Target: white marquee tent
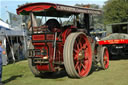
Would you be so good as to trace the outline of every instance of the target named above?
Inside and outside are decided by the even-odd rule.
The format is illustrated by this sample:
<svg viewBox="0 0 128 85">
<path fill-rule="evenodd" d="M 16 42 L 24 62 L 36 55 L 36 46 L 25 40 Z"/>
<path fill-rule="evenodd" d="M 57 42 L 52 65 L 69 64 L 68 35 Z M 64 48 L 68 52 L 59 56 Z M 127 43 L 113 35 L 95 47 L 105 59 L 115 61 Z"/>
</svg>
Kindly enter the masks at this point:
<svg viewBox="0 0 128 85">
<path fill-rule="evenodd" d="M 0 20 L 0 38 L 2 41 L 2 43 L 5 51 L 6 50 L 7 52 L 7 49 L 11 49 L 10 52 L 10 54 L 13 60 L 15 61 L 15 55 L 14 55 L 16 51 L 15 48 L 17 48 L 13 46 L 17 45 L 13 43 L 17 43 L 14 41 L 12 44 L 12 39 L 15 38 L 18 40 L 21 36 L 22 38 L 21 37 L 22 40 L 21 41 L 23 42 L 24 50 L 25 52 L 23 53 L 25 53 L 27 49 L 26 46 L 26 34 L 27 36 L 26 31 L 23 30 L 25 29 L 21 30 L 15 30 L 12 28 L 10 28 L 9 24 L 6 23 Z M 7 55 L 2 55 L 3 65 L 7 65 L 7 64 L 9 60 L 8 61 L 9 57 L 9 53 L 8 55 L 6 54 Z M 9 44 L 9 46 L 7 46 L 7 41 Z M 17 49 L 19 48 L 18 46 Z M 12 45 L 13 47 L 11 47 Z"/>
</svg>

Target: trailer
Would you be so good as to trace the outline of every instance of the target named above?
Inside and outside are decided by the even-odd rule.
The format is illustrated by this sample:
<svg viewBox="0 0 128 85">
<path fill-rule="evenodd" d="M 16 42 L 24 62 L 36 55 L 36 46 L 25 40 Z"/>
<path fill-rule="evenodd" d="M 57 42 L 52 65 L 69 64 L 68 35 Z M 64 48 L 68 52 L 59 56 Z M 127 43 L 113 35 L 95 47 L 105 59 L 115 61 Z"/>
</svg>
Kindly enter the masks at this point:
<svg viewBox="0 0 128 85">
<path fill-rule="evenodd" d="M 42 76 L 46 73 L 50 72 L 54 73 L 63 69 L 67 72 L 68 76 L 74 78 L 80 78 L 84 77 L 88 75 L 90 71 L 92 66 L 92 62 L 95 62 L 96 64 L 100 62 L 103 69 L 107 69 L 109 66 L 109 56 L 107 47 L 100 45 L 96 44 L 98 45 L 92 44 L 96 41 L 90 36 L 90 16 L 94 14 L 101 14 L 102 12 L 101 10 L 88 8 L 72 6 L 64 5 L 60 4 L 48 3 L 39 2 L 41 3 L 30 3 L 22 6 L 17 9 L 17 14 L 25 15 L 29 15 L 31 18 L 31 23 L 29 23 L 28 29 L 29 29 L 32 39 L 32 47 L 29 51 L 28 56 L 28 60 L 29 66 L 32 72 L 35 76 Z"/>
<path fill-rule="evenodd" d="M 100 44 L 108 47 L 109 51 L 109 53 L 111 56 L 110 57 L 119 55 L 123 56 L 127 56 L 128 54 L 128 22 L 125 22 L 121 23 L 116 23 L 110 24 L 108 25 L 106 31 L 107 31 L 107 35 L 109 35 L 103 38 L 102 39 L 99 43 Z"/>
</svg>

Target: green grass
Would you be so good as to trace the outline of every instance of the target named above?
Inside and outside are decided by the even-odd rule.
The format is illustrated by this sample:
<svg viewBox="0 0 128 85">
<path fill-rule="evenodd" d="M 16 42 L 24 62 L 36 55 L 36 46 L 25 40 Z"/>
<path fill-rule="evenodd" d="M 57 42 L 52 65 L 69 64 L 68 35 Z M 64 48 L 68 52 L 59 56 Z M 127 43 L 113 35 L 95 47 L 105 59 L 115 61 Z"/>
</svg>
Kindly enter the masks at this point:
<svg viewBox="0 0 128 85">
<path fill-rule="evenodd" d="M 34 77 L 30 70 L 29 69 L 28 64 L 26 60 L 25 61 L 17 62 L 18 63 L 8 65 L 3 67 L 3 77 L 2 81 L 6 84 L 4 85 L 128 85 L 128 59 L 124 60 L 116 60 L 110 61 L 110 65 L 109 69 L 105 70 L 94 71 L 87 77 L 80 79 L 72 79 L 67 77 L 67 76 L 55 78 L 42 78 Z"/>
</svg>

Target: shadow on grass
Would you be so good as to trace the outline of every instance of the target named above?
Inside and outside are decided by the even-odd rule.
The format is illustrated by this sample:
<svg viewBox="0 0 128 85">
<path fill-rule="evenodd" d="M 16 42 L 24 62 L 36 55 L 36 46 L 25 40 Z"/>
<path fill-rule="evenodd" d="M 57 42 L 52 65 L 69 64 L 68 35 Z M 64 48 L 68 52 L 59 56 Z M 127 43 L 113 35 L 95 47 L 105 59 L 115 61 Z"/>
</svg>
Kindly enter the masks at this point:
<svg viewBox="0 0 128 85">
<path fill-rule="evenodd" d="M 94 72 L 99 72 L 97 71 L 105 70 L 100 66 L 102 65 L 99 65 L 92 63 L 92 66 L 90 72 L 88 76 L 92 74 Z"/>
<path fill-rule="evenodd" d="M 48 72 L 41 74 L 44 75 L 39 78 L 43 79 L 55 79 L 62 78 L 68 76 L 65 70 L 61 70 L 63 71 L 55 72 Z"/>
<path fill-rule="evenodd" d="M 128 60 L 128 55 L 124 55 L 126 56 L 112 56 L 110 57 L 110 61 L 115 61 L 118 60 L 116 61 L 121 60 Z M 96 66 L 93 62 L 91 70 L 89 74 L 90 75 L 94 72 L 99 71 L 104 69 L 100 66 L 98 65 L 97 64 Z M 108 67 L 108 69 L 109 69 L 109 68 Z"/>
<path fill-rule="evenodd" d="M 3 81 L 4 85 L 5 84 L 13 80 L 14 80 L 19 77 L 22 77 L 22 75 L 15 75 L 17 76 L 13 76 L 8 79 Z"/>
<path fill-rule="evenodd" d="M 8 64 L 12 64 L 23 61 L 28 60 L 26 58 L 24 59 L 22 59 L 14 61 L 11 59 L 8 61 Z"/>
<path fill-rule="evenodd" d="M 75 79 L 69 76 L 68 75 L 65 70 L 63 70 L 61 71 L 53 73 L 55 72 L 51 73 L 47 72 L 49 73 L 44 73 L 43 76 L 42 76 L 38 78 L 45 79 L 56 79 L 66 77 L 70 77 L 68 78 Z M 88 76 L 92 74 L 93 72 L 103 70 L 100 66 L 94 65 L 92 65 L 92 67 Z M 79 78 L 78 77 L 78 79 L 79 79 Z"/>
</svg>

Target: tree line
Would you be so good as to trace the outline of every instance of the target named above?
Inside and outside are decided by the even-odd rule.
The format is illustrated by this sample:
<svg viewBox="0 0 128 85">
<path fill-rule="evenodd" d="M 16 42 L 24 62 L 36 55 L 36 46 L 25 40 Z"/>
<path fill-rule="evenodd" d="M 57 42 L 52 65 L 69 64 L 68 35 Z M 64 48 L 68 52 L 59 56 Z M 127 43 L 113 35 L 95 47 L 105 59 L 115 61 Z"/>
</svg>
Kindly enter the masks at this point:
<svg viewBox="0 0 128 85">
<path fill-rule="evenodd" d="M 104 23 L 107 24 L 115 23 L 124 22 L 128 22 L 128 0 L 108 0 L 103 7 L 104 15 Z"/>
<path fill-rule="evenodd" d="M 94 4 L 90 4 L 89 7 L 92 8 L 101 9 L 103 12 L 103 14 L 99 16 L 94 16 L 95 20 L 94 19 L 93 23 L 98 23 L 99 25 L 99 23 L 103 25 L 105 25 L 113 23 L 128 22 L 128 0 L 109 0 L 107 1 L 106 1 L 103 7 L 101 7 L 98 5 Z M 85 6 L 89 6 L 86 4 L 77 4 L 74 6 L 83 6 L 81 7 Z M 24 4 L 23 5 L 28 4 L 28 2 Z M 18 7 L 22 6 L 22 5 L 18 5 Z M 2 20 L 1 18 L 0 20 Z"/>
<path fill-rule="evenodd" d="M 101 10 L 103 11 L 103 15 L 102 16 L 98 16 L 96 17 L 95 15 L 95 19 L 94 23 L 101 23 L 99 24 L 105 25 L 115 23 L 128 22 L 128 0 L 110 0 L 106 1 L 103 7 L 101 7 L 98 5 L 94 4 L 90 4 L 90 8 L 102 9 Z M 76 4 L 76 6 L 84 6 L 84 4 Z"/>
</svg>

